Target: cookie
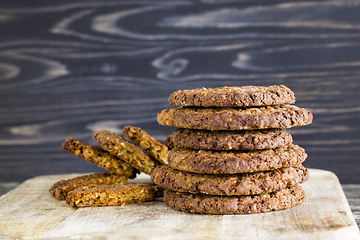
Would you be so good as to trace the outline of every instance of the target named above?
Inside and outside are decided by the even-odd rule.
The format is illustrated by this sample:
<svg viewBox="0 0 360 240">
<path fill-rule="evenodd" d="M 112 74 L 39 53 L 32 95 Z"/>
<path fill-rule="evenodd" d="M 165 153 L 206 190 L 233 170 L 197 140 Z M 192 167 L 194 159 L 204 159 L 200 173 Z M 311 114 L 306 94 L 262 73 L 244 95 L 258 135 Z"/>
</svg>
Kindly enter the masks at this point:
<svg viewBox="0 0 360 240">
<path fill-rule="evenodd" d="M 76 207 L 88 207 L 111 206 L 123 206 L 129 203 L 138 203 L 146 201 L 150 201 L 154 200 L 162 195 L 162 188 L 156 186 L 152 186 L 145 184 L 128 184 L 126 185 L 110 185 L 88 186 L 76 189 L 68 193 L 66 200 L 66 204 Z"/>
<path fill-rule="evenodd" d="M 175 106 L 185 106 L 208 107 L 242 107 L 259 106 L 278 105 L 295 103 L 295 95 L 290 89 L 283 85 L 278 86 L 274 85 L 269 87 L 257 86 L 229 87 L 226 86 L 217 88 L 205 88 L 185 90 L 179 90 L 171 94 L 169 98 L 169 104 Z"/>
<path fill-rule="evenodd" d="M 178 148 L 176 147 L 170 150 L 168 158 L 169 166 L 177 170 L 197 173 L 214 174 L 230 174 L 250 172 L 266 171 L 280 168 L 293 166 L 301 164 L 307 157 L 305 150 L 297 145 L 292 144 L 281 148 L 262 150 L 257 150 L 245 152 L 246 151 L 222 151 L 200 150 Z"/>
<path fill-rule="evenodd" d="M 203 194 L 195 194 L 175 192 L 167 189 L 165 190 L 163 200 L 166 205 L 177 210 L 191 213 L 210 214 L 248 214 L 266 212 L 283 209 L 290 208 L 302 203 L 305 198 L 305 192 L 300 186 L 296 185 L 289 188 L 283 189 L 275 192 L 249 196 L 218 196 Z"/>
<path fill-rule="evenodd" d="M 161 163 L 164 164 L 168 164 L 167 159 L 168 151 L 168 147 L 155 138 L 150 136 L 148 133 L 141 129 L 137 127 L 129 126 L 125 126 L 123 129 L 123 134 L 136 144 L 140 146 L 142 148 L 155 159 Z"/>
<path fill-rule="evenodd" d="M 312 122 L 313 116 L 311 112 L 293 105 L 283 105 L 279 106 L 255 107 L 243 109 L 239 108 L 196 108 L 190 107 L 170 108 L 160 111 L 157 116 L 157 120 L 159 124 L 167 126 L 174 126 L 180 128 L 214 130 L 247 130 L 256 129 L 279 128 L 288 128 L 310 124 Z"/>
<path fill-rule="evenodd" d="M 235 196 L 242 195 L 255 195 L 270 192 L 272 192 L 302 183 L 308 180 L 309 176 L 308 170 L 301 165 L 290 167 L 282 168 L 270 171 L 238 174 L 201 174 L 175 170 L 168 166 L 162 165 L 154 169 L 151 174 L 151 178 L 154 183 L 164 188 L 179 192 L 186 192 L 194 194 L 205 193 L 203 194 Z"/>
<path fill-rule="evenodd" d="M 124 176 L 120 176 L 112 173 L 96 173 L 94 174 L 86 175 L 66 180 L 62 180 L 57 182 L 50 187 L 49 191 L 52 196 L 60 200 L 65 200 L 68 193 L 74 189 L 86 186 L 103 185 L 108 185 L 113 184 L 122 185 L 127 183 L 128 178 Z"/>
<path fill-rule="evenodd" d="M 160 164 L 159 163 L 141 150 L 141 149 L 132 143 L 124 139 L 121 135 L 111 132 L 107 130 L 101 130 L 94 133 L 94 139 L 106 150 L 120 158 L 141 172 L 148 174 L 150 174 L 151 170 Z"/>
<path fill-rule="evenodd" d="M 63 144 L 62 143 L 62 148 L 69 152 L 74 154 L 84 159 L 85 160 L 93 163 L 100 167 L 105 169 L 112 173 L 120 175 L 125 176 L 131 179 L 135 178 L 137 173 L 139 173 L 139 171 L 127 163 L 123 161 L 114 155 L 108 152 L 97 146 L 88 145 L 83 143 L 76 139 L 69 136 Z"/>
<path fill-rule="evenodd" d="M 201 130 L 181 129 L 177 129 L 171 134 L 166 139 L 168 145 L 183 148 L 201 149 L 210 150 L 243 150 L 266 149 L 281 147 L 288 145 L 292 143 L 292 136 L 283 129 L 254 130 L 240 131 L 242 130 L 234 131 L 217 131 Z"/>
</svg>

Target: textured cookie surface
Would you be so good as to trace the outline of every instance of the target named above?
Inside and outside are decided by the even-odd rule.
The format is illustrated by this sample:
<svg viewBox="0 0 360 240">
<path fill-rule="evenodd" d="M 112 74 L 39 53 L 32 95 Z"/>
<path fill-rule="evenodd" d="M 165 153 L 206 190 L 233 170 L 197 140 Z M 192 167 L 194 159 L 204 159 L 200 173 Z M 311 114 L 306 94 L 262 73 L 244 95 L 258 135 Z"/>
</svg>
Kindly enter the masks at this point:
<svg viewBox="0 0 360 240">
<path fill-rule="evenodd" d="M 49 190 L 52 196 L 56 198 L 61 200 L 65 200 L 68 193 L 73 190 L 82 187 L 86 186 L 103 185 L 123 185 L 127 183 L 127 177 L 111 173 L 96 173 L 94 174 L 86 175 L 66 180 L 62 180 L 53 184 Z"/>
<path fill-rule="evenodd" d="M 152 186 L 144 184 L 129 184 L 127 185 L 107 185 L 93 186 L 78 188 L 68 193 L 66 200 L 66 204 L 77 207 L 87 207 L 110 206 L 123 206 L 128 203 L 132 203 L 148 201 L 154 200 L 158 197 L 162 196 L 162 188 L 156 186 Z"/>
<path fill-rule="evenodd" d="M 163 164 L 168 164 L 167 159 L 168 151 L 168 147 L 155 138 L 150 136 L 148 133 L 141 129 L 137 127 L 129 126 L 124 126 L 123 131 L 124 135 L 134 142 L 134 143 L 138 145 L 151 155 L 152 157 L 158 161 Z"/>
<path fill-rule="evenodd" d="M 308 170 L 301 165 L 283 168 L 270 171 L 238 174 L 200 174 L 181 171 L 173 169 L 168 166 L 162 165 L 154 169 L 151 174 L 151 178 L 154 183 L 164 188 L 179 192 L 186 192 L 194 194 L 203 193 L 213 195 L 225 195 L 229 196 L 234 195 L 255 195 L 263 193 L 272 192 L 305 182 L 309 178 Z"/>
<path fill-rule="evenodd" d="M 69 136 L 63 144 L 62 143 L 62 148 L 69 152 L 74 154 L 82 158 L 87 161 L 91 162 L 102 168 L 106 169 L 110 172 L 124 176 L 125 176 L 131 179 L 136 177 L 136 174 L 140 172 L 133 167 L 116 156 L 108 152 L 97 146 L 88 145 L 83 143 L 76 139 Z"/>
<path fill-rule="evenodd" d="M 248 214 L 273 211 L 293 207 L 303 202 L 305 198 L 305 194 L 303 190 L 300 186 L 294 186 L 289 188 L 283 189 L 275 192 L 249 196 L 218 196 L 203 194 L 195 194 L 175 192 L 167 189 L 165 190 L 163 200 L 166 205 L 177 210 L 191 213 L 212 214 Z"/>
<path fill-rule="evenodd" d="M 177 129 L 167 137 L 166 141 L 169 146 L 176 146 L 182 148 L 202 149 L 213 150 L 243 150 L 264 149 L 268 149 L 286 146 L 292 143 L 292 136 L 285 131 L 285 129 L 252 130 L 242 131 L 217 131 L 201 130 L 181 129 Z"/>
<path fill-rule="evenodd" d="M 160 111 L 157 116 L 157 120 L 159 124 L 167 126 L 174 126 L 180 128 L 214 130 L 246 130 L 255 129 L 278 128 L 288 128 L 310 124 L 313 118 L 312 113 L 302 108 L 291 105 L 283 105 L 279 106 L 255 107 L 245 109 L 235 108 L 196 108 L 190 107 L 170 108 Z"/>
<path fill-rule="evenodd" d="M 278 86 L 274 85 L 274 86 L 265 87 L 261 86 L 226 87 L 212 88 L 205 88 L 185 90 L 179 90 L 171 94 L 169 98 L 169 104 L 175 106 L 185 106 L 208 107 L 238 107 L 261 106 L 291 104 L 295 102 L 295 98 L 294 94 L 290 89 L 283 85 Z"/>
<path fill-rule="evenodd" d="M 107 130 L 101 130 L 94 133 L 94 139 L 105 149 L 111 153 L 122 159 L 138 170 L 147 174 L 150 174 L 151 170 L 156 167 L 159 163 L 148 155 L 143 152 L 140 148 L 126 140 L 119 134 L 113 133 Z"/>
<path fill-rule="evenodd" d="M 177 170 L 197 173 L 218 174 L 230 174 L 250 172 L 265 171 L 298 165 L 305 161 L 307 155 L 304 149 L 296 145 L 292 144 L 285 147 L 273 149 L 248 151 L 249 152 L 241 151 L 222 151 L 200 150 L 178 148 L 176 147 L 170 150 L 168 158 L 169 166 Z"/>
</svg>

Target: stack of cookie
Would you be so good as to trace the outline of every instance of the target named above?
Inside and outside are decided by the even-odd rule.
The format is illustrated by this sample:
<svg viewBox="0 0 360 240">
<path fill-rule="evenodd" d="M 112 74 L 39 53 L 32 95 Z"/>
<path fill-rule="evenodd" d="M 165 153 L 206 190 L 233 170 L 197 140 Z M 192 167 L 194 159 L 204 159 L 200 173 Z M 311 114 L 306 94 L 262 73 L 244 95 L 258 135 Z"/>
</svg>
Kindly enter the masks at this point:
<svg viewBox="0 0 360 240">
<path fill-rule="evenodd" d="M 292 207 L 303 202 L 304 198 L 304 192 L 298 184 L 308 180 L 308 171 L 300 164 L 308 157 L 303 148 L 293 144 L 291 135 L 284 129 L 312 123 L 312 116 L 311 112 L 293 105 L 295 101 L 294 94 L 288 87 L 282 86 L 258 87 L 254 86 L 242 87 L 226 87 L 211 89 L 178 90 L 169 96 L 169 104 L 179 107 L 166 109 L 158 113 L 157 120 L 159 124 L 178 127 L 166 140 L 171 149 L 168 155 L 168 165 L 160 165 L 151 172 L 151 177 L 154 182 L 165 189 L 163 200 L 169 206 L 175 209 L 187 212 L 213 214 L 235 214 L 264 212 Z"/>
</svg>

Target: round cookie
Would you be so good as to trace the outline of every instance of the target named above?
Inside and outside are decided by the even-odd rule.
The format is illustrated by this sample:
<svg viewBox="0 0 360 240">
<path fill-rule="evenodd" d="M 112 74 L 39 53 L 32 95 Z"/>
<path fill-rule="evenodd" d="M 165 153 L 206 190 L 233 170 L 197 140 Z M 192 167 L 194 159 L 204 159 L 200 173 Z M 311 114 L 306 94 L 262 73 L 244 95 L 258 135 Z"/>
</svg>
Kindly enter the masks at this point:
<svg viewBox="0 0 360 240">
<path fill-rule="evenodd" d="M 290 167 L 282 168 L 270 171 L 238 174 L 202 174 L 180 171 L 170 168 L 169 166 L 161 165 L 154 169 L 151 174 L 151 178 L 154 183 L 164 188 L 179 192 L 186 192 L 194 194 L 205 193 L 203 194 L 235 196 L 244 195 L 255 195 L 270 192 L 272 192 L 302 183 L 308 180 L 309 177 L 308 170 L 301 165 Z"/>
<path fill-rule="evenodd" d="M 266 149 L 281 147 L 288 145 L 292 143 L 292 136 L 283 129 L 254 130 L 240 131 L 217 131 L 201 130 L 181 129 L 177 129 L 167 137 L 166 141 L 168 146 L 176 146 L 182 148 L 202 149 L 209 150 L 243 150 Z"/>
<path fill-rule="evenodd" d="M 195 194 L 177 192 L 166 189 L 164 193 L 163 201 L 168 206 L 177 210 L 191 213 L 210 214 L 248 214 L 273 211 L 293 207 L 303 202 L 305 198 L 305 191 L 299 186 L 297 185 L 292 187 L 280 190 L 275 192 L 249 196 L 218 196 L 203 194 Z"/>
<path fill-rule="evenodd" d="M 93 138 L 106 150 L 112 154 L 116 155 L 116 156 L 129 164 L 140 171 L 146 173 L 144 174 L 149 174 L 155 167 L 159 165 L 159 162 L 154 159 L 147 154 L 143 152 L 141 148 L 138 147 L 132 143 L 124 139 L 121 135 L 111 132 L 107 130 L 103 129 L 95 132 Z"/>
<path fill-rule="evenodd" d="M 69 136 L 62 145 L 63 149 L 80 157 L 87 161 L 91 162 L 97 165 L 97 166 L 105 169 L 112 173 L 120 175 L 125 176 L 131 179 L 135 178 L 139 171 L 128 163 L 119 158 L 113 154 L 110 153 L 97 146 L 94 146 L 83 143 L 76 139 Z"/>
<path fill-rule="evenodd" d="M 136 144 L 140 146 L 142 148 L 151 156 L 156 160 L 162 164 L 167 164 L 168 147 L 155 138 L 150 136 L 149 134 L 140 128 L 132 126 L 125 126 L 123 129 L 123 134 Z"/>
<path fill-rule="evenodd" d="M 247 152 L 241 151 L 222 151 L 200 150 L 178 148 L 176 147 L 170 150 L 168 157 L 169 166 L 177 170 L 197 173 L 214 174 L 230 174 L 250 172 L 265 171 L 286 167 L 293 166 L 300 164 L 306 159 L 307 155 L 304 149 L 296 145 L 292 144 L 282 148 L 263 150 L 256 150 Z"/>
<path fill-rule="evenodd" d="M 269 87 L 259 86 L 228 87 L 227 86 L 216 88 L 205 88 L 185 90 L 178 90 L 171 94 L 168 101 L 170 105 L 177 106 L 215 107 L 240 107 L 259 106 L 278 105 L 295 103 L 295 95 L 290 89 L 283 85 L 278 86 L 274 85 Z"/>
<path fill-rule="evenodd" d="M 127 184 L 128 177 L 117 174 L 106 172 L 103 173 L 98 173 L 81 176 L 66 180 L 61 180 L 55 183 L 50 187 L 49 191 L 52 196 L 60 200 L 65 200 L 68 193 L 78 188 L 86 186 L 107 185 L 123 185 Z"/>
<path fill-rule="evenodd" d="M 157 120 L 159 124 L 167 126 L 174 126 L 180 128 L 214 130 L 247 130 L 256 129 L 279 128 L 288 128 L 310 124 L 312 122 L 313 116 L 311 112 L 299 107 L 291 105 L 282 105 L 278 106 L 256 107 L 243 109 L 239 108 L 195 108 L 191 107 L 169 108 L 160 111 L 157 116 Z"/>
<path fill-rule="evenodd" d="M 125 185 L 107 185 L 85 186 L 74 190 L 68 193 L 66 200 L 66 204 L 70 206 L 79 207 L 90 207 L 113 206 L 123 206 L 129 203 L 138 203 L 146 201 L 151 201 L 163 195 L 163 189 L 157 186 L 152 186 L 145 184 L 127 184 Z"/>
</svg>

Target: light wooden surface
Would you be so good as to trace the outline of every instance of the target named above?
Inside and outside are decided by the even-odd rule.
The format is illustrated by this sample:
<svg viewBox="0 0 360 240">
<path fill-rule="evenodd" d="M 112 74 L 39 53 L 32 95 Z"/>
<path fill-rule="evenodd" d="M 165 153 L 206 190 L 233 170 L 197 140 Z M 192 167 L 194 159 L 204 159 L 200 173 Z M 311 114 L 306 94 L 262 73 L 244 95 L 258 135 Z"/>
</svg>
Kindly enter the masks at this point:
<svg viewBox="0 0 360 240">
<path fill-rule="evenodd" d="M 5 239 L 12 238 L 23 238 L 30 239 L 37 238 L 92 239 L 184 239 L 359 239 L 359 232 L 343 192 L 337 178 L 332 172 L 310 169 L 310 180 L 303 185 L 307 198 L 303 204 L 290 209 L 267 213 L 247 215 L 204 215 L 183 213 L 169 208 L 160 201 L 156 201 L 139 204 L 131 204 L 121 207 L 75 208 L 69 207 L 62 201 L 54 199 L 48 192 L 48 188 L 55 182 L 59 180 L 76 176 L 74 175 L 57 175 L 37 177 L 30 179 L 0 198 L 0 236 Z M 145 177 L 135 181 L 148 181 Z"/>
</svg>

